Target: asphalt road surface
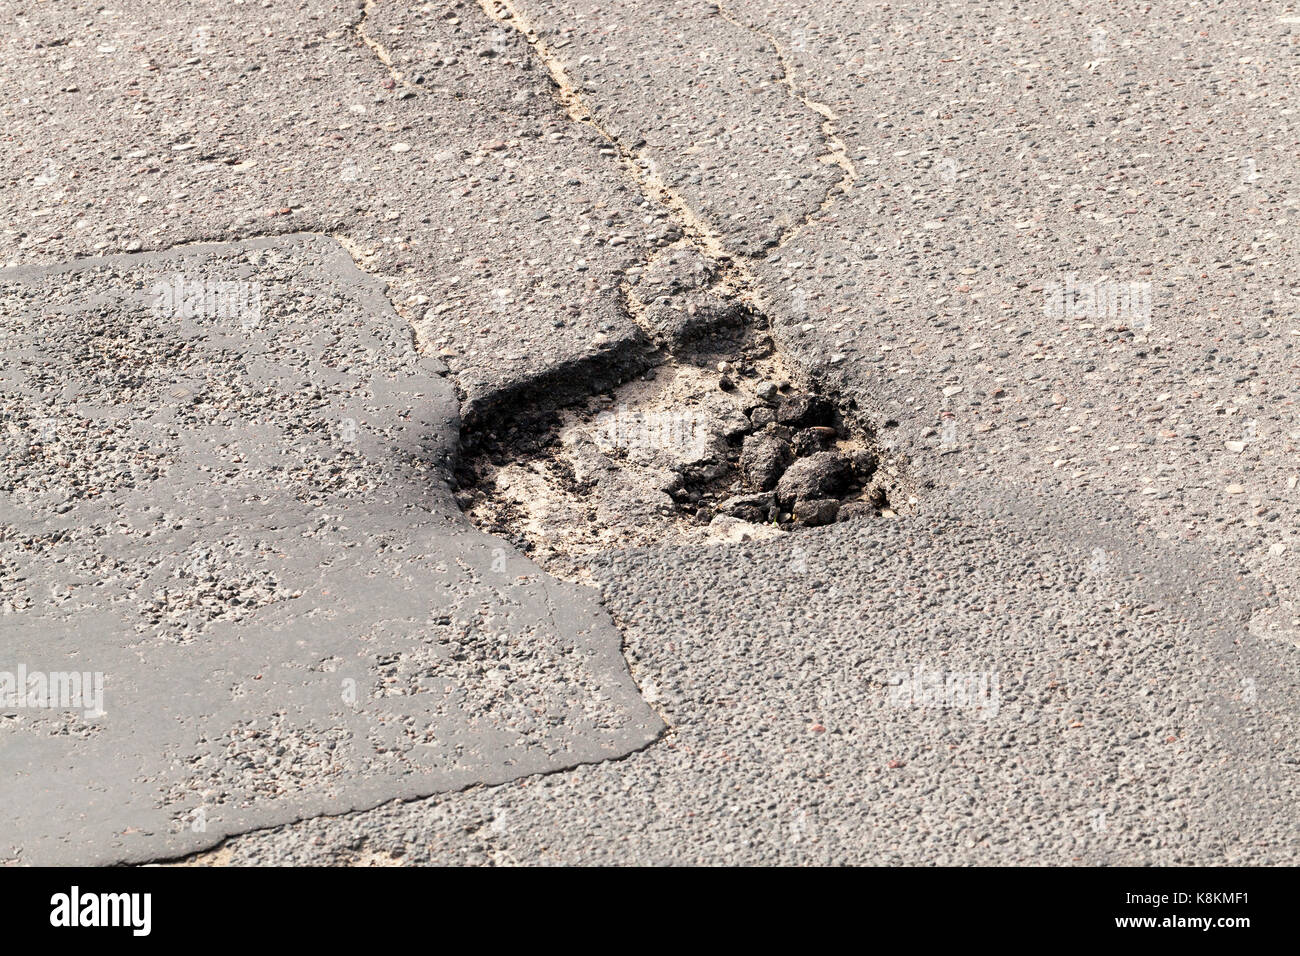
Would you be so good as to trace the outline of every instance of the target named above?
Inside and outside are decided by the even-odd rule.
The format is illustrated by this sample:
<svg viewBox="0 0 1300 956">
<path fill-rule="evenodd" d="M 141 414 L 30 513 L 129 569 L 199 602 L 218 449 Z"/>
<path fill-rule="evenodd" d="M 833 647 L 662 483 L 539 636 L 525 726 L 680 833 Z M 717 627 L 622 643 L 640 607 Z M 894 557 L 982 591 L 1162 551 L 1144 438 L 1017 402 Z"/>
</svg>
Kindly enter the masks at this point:
<svg viewBox="0 0 1300 956">
<path fill-rule="evenodd" d="M 0 801 L 11 813 L 0 861 L 370 864 L 785 863 L 1295 864 L 1300 808 L 1300 277 L 1300 5 L 920 2 L 556 0 L 59 4 L 3 0 L 0 198 Z"/>
</svg>

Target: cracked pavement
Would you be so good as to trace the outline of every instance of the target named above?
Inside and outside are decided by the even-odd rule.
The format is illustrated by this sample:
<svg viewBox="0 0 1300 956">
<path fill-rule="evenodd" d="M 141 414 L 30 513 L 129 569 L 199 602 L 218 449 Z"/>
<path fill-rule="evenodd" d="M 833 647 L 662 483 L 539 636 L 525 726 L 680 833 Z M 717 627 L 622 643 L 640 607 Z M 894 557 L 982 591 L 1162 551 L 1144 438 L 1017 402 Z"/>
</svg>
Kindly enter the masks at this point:
<svg viewBox="0 0 1300 956">
<path fill-rule="evenodd" d="M 103 671 L 106 714 L 89 721 L 0 705 L 0 775 L 17 819 L 0 844 L 7 862 L 622 864 L 726 863 L 1285 864 L 1297 861 L 1300 457 L 1295 83 L 1300 15 L 1292 6 L 1002 2 L 983 5 L 769 0 L 726 4 L 579 0 L 161 3 L 145 10 L 4 0 L 0 264 L 0 384 L 5 436 L 0 669 Z M 793 380 L 832 398 L 901 474 L 896 513 L 728 542 L 661 541 L 539 564 L 468 523 L 451 494 L 459 444 L 515 412 L 621 386 L 661 361 L 637 282 L 686 250 L 711 266 L 714 294 L 761 318 Z M 169 325 L 150 296 L 170 276 L 262 290 L 253 329 L 220 311 Z M 338 695 L 350 667 L 363 690 L 358 707 Z M 341 439 L 340 422 L 360 423 L 361 446 Z"/>
</svg>

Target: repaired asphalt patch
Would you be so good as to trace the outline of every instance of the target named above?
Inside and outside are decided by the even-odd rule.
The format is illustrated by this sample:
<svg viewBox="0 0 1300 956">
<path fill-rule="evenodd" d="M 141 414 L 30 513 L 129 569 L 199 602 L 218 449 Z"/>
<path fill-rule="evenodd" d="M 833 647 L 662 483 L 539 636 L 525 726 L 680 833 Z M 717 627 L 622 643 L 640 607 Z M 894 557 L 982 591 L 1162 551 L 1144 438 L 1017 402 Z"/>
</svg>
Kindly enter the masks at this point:
<svg viewBox="0 0 1300 956">
<path fill-rule="evenodd" d="M 33 864 L 130 862 L 175 856 L 213 845 L 233 833 L 622 756 L 655 739 L 663 724 L 637 693 L 620 652 L 620 635 L 587 591 L 548 578 L 520 555 L 466 525 L 446 487 L 458 440 L 457 400 L 439 362 L 416 354 L 408 327 L 336 242 L 321 236 L 300 235 L 0 271 L 0 399 L 3 409 L 0 598 L 0 753 L 9 833 L 0 860 Z M 39 693 L 43 681 L 74 671 L 103 701 Z"/>
</svg>

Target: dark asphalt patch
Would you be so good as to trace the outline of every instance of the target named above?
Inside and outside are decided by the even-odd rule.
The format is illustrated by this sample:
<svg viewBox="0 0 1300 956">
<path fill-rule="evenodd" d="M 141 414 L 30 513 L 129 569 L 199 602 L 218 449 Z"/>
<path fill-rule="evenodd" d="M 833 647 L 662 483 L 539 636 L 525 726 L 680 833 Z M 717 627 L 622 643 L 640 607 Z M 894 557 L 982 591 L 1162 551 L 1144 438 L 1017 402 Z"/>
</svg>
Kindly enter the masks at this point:
<svg viewBox="0 0 1300 956">
<path fill-rule="evenodd" d="M 465 525 L 446 485 L 458 436 L 457 404 L 441 363 L 416 353 L 409 329 L 341 247 L 325 237 L 303 235 L 0 271 L 0 301 L 6 320 L 0 351 L 0 400 L 4 412 L 0 672 L 14 677 L 0 706 L 0 760 L 8 826 L 0 857 L 20 864 L 142 861 L 186 853 L 246 830 L 621 756 L 654 740 L 662 725 L 631 684 L 613 623 L 583 590 L 548 578 L 513 550 Z M 98 693 L 70 697 L 72 673 Z"/>
</svg>

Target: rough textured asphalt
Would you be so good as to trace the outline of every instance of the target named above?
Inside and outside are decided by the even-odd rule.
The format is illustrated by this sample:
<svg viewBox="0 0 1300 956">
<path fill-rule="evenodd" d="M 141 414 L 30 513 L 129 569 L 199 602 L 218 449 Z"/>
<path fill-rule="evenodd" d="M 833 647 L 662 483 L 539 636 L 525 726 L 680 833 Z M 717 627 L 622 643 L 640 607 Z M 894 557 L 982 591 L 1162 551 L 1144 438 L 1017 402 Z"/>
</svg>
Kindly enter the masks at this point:
<svg viewBox="0 0 1300 956">
<path fill-rule="evenodd" d="M 628 553 L 595 563 L 591 571 L 627 637 L 632 673 L 672 726 L 666 739 L 619 762 L 242 838 L 218 851 L 221 861 L 545 863 L 1050 863 L 1189 862 L 1211 854 L 1232 862 L 1286 858 L 1290 814 L 1262 758 L 1277 742 L 1278 727 L 1262 713 L 1242 723 L 1235 671 L 1257 672 L 1267 664 L 1232 643 L 1250 604 L 1249 586 L 1206 573 L 1193 550 L 1169 556 L 1126 526 L 1121 513 L 1101 513 L 1089 538 L 1066 537 L 1044 511 L 958 499 L 959 512 L 922 525 L 863 521 L 820 532 L 805 554 L 779 544 Z M 897 706 L 891 682 L 920 668 L 959 674 L 1000 672 L 988 707 Z M 1099 546 L 1118 556 L 1104 574 L 1089 571 L 1089 555 Z"/>
<path fill-rule="evenodd" d="M 639 334 L 621 280 L 682 231 L 732 257 L 746 296 L 766 313 L 790 363 L 876 427 L 914 477 L 916 501 L 894 521 L 864 521 L 757 544 L 632 551 L 589 562 L 590 581 L 622 630 L 634 679 L 671 727 L 664 738 L 622 760 L 239 836 L 207 859 L 273 862 L 1295 862 L 1296 832 L 1297 513 L 1300 437 L 1294 400 L 1300 330 L 1295 227 L 1298 140 L 1293 102 L 1300 33 L 1295 11 L 1152 3 L 1126 13 L 1104 3 L 927 4 L 534 2 L 405 5 L 378 1 L 366 9 L 312 4 L 239 5 L 172 16 L 11 4 L 23 25 L 2 47 L 14 94 L 6 101 L 3 257 L 15 265 L 300 229 L 337 236 L 447 366 L 468 413 L 554 369 L 615 368 Z M 1044 289 L 1069 277 L 1152 283 L 1150 318 L 1044 315 Z M 996 708 L 899 698 L 900 676 L 928 670 L 998 682 Z"/>
</svg>

